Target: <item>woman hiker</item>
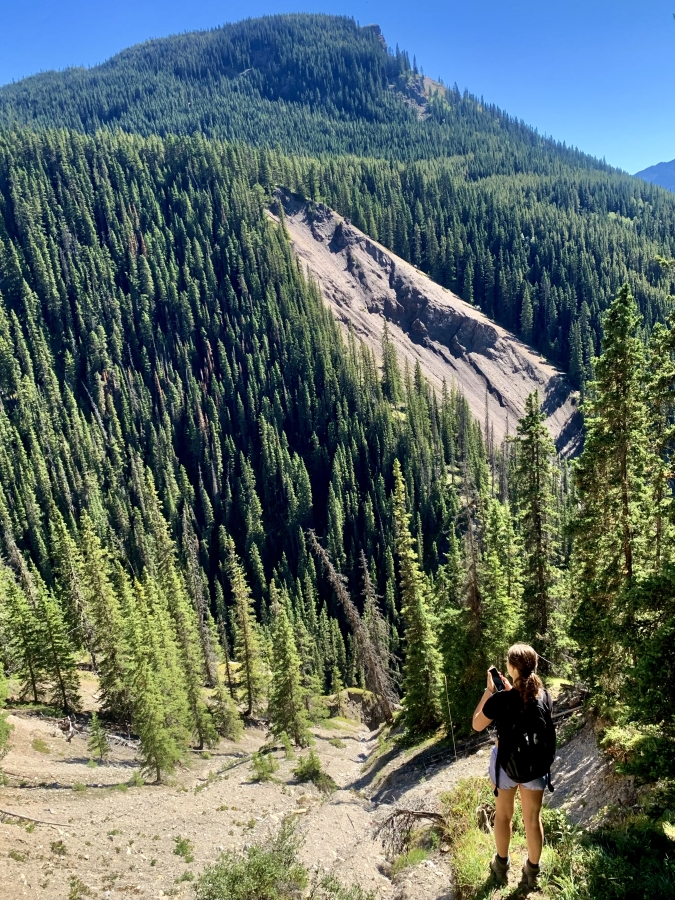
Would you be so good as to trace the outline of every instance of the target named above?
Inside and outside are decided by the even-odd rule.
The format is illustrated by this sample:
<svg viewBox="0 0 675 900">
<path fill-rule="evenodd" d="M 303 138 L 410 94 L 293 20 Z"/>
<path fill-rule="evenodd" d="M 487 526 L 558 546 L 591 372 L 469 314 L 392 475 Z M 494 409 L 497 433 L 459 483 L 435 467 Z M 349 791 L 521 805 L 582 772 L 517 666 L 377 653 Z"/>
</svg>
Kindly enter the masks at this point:
<svg viewBox="0 0 675 900">
<path fill-rule="evenodd" d="M 555 755 L 555 731 L 552 720 L 550 696 L 536 673 L 538 657 L 532 646 L 520 643 L 512 646 L 507 653 L 507 669 L 513 684 L 500 673 L 498 680 L 488 671 L 486 689 L 474 712 L 472 725 L 476 731 L 482 731 L 495 721 L 499 741 L 493 748 L 490 760 L 490 775 L 496 799 L 494 830 L 496 852 L 489 866 L 499 882 L 506 884 L 510 867 L 509 848 L 516 790 L 519 789 L 528 850 L 528 857 L 523 867 L 522 885 L 536 887 L 543 842 L 543 830 L 540 812 L 546 785 L 552 791 L 550 768 Z"/>
</svg>

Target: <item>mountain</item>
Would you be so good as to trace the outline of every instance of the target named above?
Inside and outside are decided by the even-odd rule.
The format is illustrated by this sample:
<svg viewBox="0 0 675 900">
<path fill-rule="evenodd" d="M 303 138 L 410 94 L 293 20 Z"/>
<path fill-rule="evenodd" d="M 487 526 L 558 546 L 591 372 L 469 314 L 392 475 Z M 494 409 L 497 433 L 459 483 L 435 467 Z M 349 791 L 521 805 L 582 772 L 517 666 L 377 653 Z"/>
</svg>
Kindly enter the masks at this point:
<svg viewBox="0 0 675 900">
<path fill-rule="evenodd" d="M 635 177 L 640 178 L 646 181 L 663 187 L 670 191 L 675 192 L 675 159 L 668 162 L 662 162 L 635 173 Z"/>
<path fill-rule="evenodd" d="M 675 255 L 675 200 L 659 189 L 543 136 L 480 99 L 430 81 L 411 66 L 406 51 L 388 49 L 377 25 L 361 28 L 348 18 L 302 14 L 257 19 L 137 45 L 98 67 L 40 74 L 0 89 L 0 123 L 6 126 L 65 127 L 89 133 L 105 127 L 144 134 L 195 133 L 264 148 L 259 176 L 266 189 L 272 182 L 326 204 L 370 236 L 515 333 L 567 372 L 577 389 L 590 377 L 593 358 L 599 353 L 603 314 L 621 284 L 628 279 L 648 330 L 668 317 L 675 280 L 653 260 Z"/>
<path fill-rule="evenodd" d="M 274 146 L 295 153 L 348 153 L 409 159 L 475 154 L 491 172 L 520 168 L 548 170 L 560 159 L 585 168 L 608 169 L 596 160 L 548 140 L 496 109 L 455 91 L 446 103 L 446 90 L 411 67 L 406 51 L 389 51 L 378 26 L 359 27 L 352 19 L 327 15 L 295 14 L 250 19 L 220 28 L 149 41 L 124 51 L 101 65 L 40 74 L 0 88 L 0 124 L 72 128 L 90 133 L 105 127 L 143 134 L 194 133 L 257 145 Z"/>
</svg>

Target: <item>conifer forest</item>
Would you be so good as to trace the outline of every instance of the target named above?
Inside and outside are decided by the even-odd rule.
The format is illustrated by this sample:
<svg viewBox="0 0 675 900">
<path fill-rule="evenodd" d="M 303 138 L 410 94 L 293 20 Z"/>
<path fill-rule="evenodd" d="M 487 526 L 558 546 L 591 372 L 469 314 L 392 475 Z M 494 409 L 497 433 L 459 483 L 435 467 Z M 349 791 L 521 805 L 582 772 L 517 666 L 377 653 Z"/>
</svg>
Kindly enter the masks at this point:
<svg viewBox="0 0 675 900">
<path fill-rule="evenodd" d="M 326 698 L 353 688 L 372 693 L 386 722 L 411 745 L 432 735 L 466 741 L 488 666 L 504 667 L 507 648 L 520 639 L 540 653 L 542 677 L 581 683 L 626 771 L 662 786 L 662 812 L 675 804 L 675 323 L 670 319 L 675 281 L 675 196 L 539 134 L 481 99 L 429 80 L 404 50 L 388 48 L 378 30 L 338 17 L 289 14 L 141 44 L 95 68 L 43 74 L 0 88 L 0 703 L 12 683 L 11 709 L 42 704 L 74 718 L 82 709 L 80 671 L 98 673 L 98 708 L 90 724 L 90 754 L 102 762 L 109 752 L 105 729 L 127 729 L 138 741 L 145 778 L 164 783 L 195 749 L 205 752 L 264 719 L 273 738 L 301 750 L 311 745 L 310 726 L 326 716 Z M 379 354 L 339 327 L 322 299 L 322 288 L 297 261 L 274 196 L 277 186 L 336 210 L 367 234 L 482 311 L 566 372 L 581 401 L 585 440 L 577 459 L 559 458 L 545 424 L 544 397 L 531 393 L 519 422 L 500 445 L 452 382 L 439 392 L 397 355 L 386 328 Z M 663 891 L 587 895 L 604 898 L 666 897 L 675 879 L 671 861 Z M 2 717 L 0 747 L 13 739 Z"/>
</svg>

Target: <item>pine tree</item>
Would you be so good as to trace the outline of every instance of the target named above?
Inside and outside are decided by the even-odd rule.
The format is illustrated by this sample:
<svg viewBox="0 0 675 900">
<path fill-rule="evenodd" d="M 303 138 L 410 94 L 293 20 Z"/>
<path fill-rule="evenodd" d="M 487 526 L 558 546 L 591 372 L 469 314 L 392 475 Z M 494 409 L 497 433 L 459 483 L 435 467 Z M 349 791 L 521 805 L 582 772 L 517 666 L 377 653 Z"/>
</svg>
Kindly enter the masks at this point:
<svg viewBox="0 0 675 900">
<path fill-rule="evenodd" d="M 596 686 L 623 669 L 624 661 L 619 651 L 617 627 L 621 611 L 619 604 L 622 591 L 638 575 L 644 559 L 644 484 L 646 460 L 646 416 L 643 391 L 644 369 L 644 349 L 637 334 L 640 318 L 628 286 L 624 284 L 605 316 L 602 354 L 595 364 L 596 380 L 588 385 L 584 407 L 586 430 L 584 449 L 576 467 L 575 476 L 579 508 L 574 525 L 575 538 L 574 575 L 579 604 L 572 631 L 580 646 L 582 674 Z"/>
<path fill-rule="evenodd" d="M 292 629 L 284 605 L 276 602 L 273 609 L 274 621 L 273 625 L 272 668 L 268 709 L 272 733 L 278 737 L 285 733 L 294 740 L 295 745 L 300 747 L 307 746 L 309 742 L 308 720 L 305 704 L 305 692 L 302 686 L 300 659 L 296 648 Z"/>
<path fill-rule="evenodd" d="M 152 478 L 149 471 L 146 475 L 146 488 L 155 545 L 155 556 L 154 565 L 159 577 L 155 579 L 146 578 L 145 588 L 156 598 L 154 608 L 166 607 L 173 621 L 175 638 L 180 652 L 180 659 L 184 675 L 184 682 L 192 720 L 193 729 L 200 749 L 205 745 L 214 747 L 218 741 L 218 736 L 203 695 L 203 686 L 207 676 L 203 647 L 199 638 L 198 621 L 199 615 L 190 603 L 182 576 L 177 567 L 175 556 L 175 546 L 170 536 L 166 522 L 163 516 Z M 213 649 L 209 640 L 208 651 Z M 214 663 L 212 669 L 216 672 Z"/>
<path fill-rule="evenodd" d="M 87 746 L 89 752 L 93 756 L 97 756 L 101 762 L 111 753 L 111 749 L 106 732 L 101 723 L 96 712 L 93 712 L 90 722 L 90 735 Z"/>
<path fill-rule="evenodd" d="M 545 425 L 545 415 L 541 409 L 538 391 L 527 397 L 524 416 L 520 419 L 517 430 L 519 440 L 516 473 L 519 521 L 523 550 L 523 563 L 522 570 L 525 638 L 539 650 L 543 656 L 548 656 L 549 633 L 552 607 L 552 597 L 555 575 L 553 542 L 555 531 L 551 460 L 556 452 Z"/>
<path fill-rule="evenodd" d="M 396 550 L 398 555 L 402 604 L 402 615 L 405 626 L 405 659 L 403 676 L 404 706 L 406 728 L 410 734 L 423 734 L 438 726 L 441 721 L 441 660 L 437 645 L 434 622 L 429 607 L 427 586 L 421 570 L 409 528 L 410 516 L 406 507 L 405 485 L 399 461 L 394 462 L 394 517 L 396 525 Z"/>
<path fill-rule="evenodd" d="M 331 689 L 335 699 L 337 715 L 342 717 L 345 713 L 344 697 L 345 687 L 339 668 L 337 666 L 333 666 L 331 678 Z"/>
<path fill-rule="evenodd" d="M 247 583 L 244 571 L 236 552 L 234 542 L 229 536 L 226 545 L 226 551 L 228 555 L 227 568 L 233 598 L 236 629 L 235 638 L 235 656 L 240 668 L 242 686 L 246 704 L 245 715 L 250 716 L 258 702 L 262 699 L 264 692 L 265 676 L 257 625 L 251 593 Z"/>
</svg>

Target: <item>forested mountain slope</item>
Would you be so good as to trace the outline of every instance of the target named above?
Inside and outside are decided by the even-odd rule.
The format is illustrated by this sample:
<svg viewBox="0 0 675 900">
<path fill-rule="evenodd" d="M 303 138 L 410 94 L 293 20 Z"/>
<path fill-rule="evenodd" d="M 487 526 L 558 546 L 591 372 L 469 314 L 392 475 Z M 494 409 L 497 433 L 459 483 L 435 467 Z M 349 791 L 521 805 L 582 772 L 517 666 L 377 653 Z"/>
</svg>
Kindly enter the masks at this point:
<svg viewBox="0 0 675 900">
<path fill-rule="evenodd" d="M 642 312 L 646 331 L 669 314 L 673 278 L 654 261 L 675 254 L 675 199 L 669 193 L 544 137 L 479 99 L 429 82 L 411 67 L 406 52 L 388 51 L 377 27 L 360 28 L 350 19 L 317 15 L 289 15 L 250 20 L 208 31 L 153 41 L 133 47 L 95 68 L 41 74 L 0 89 L 0 124 L 67 127 L 91 133 L 102 127 L 148 134 L 199 133 L 276 149 L 264 163 L 263 184 L 271 180 L 327 203 L 374 238 L 524 338 L 569 373 L 574 385 L 581 388 L 600 349 L 602 314 L 621 283 L 628 280 Z M 282 170 L 279 151 L 294 154 L 294 162 Z"/>
<path fill-rule="evenodd" d="M 282 229 L 268 220 L 264 207 L 273 200 L 258 179 L 262 164 L 256 153 L 198 139 L 167 139 L 101 134 L 94 138 L 60 132 L 8 134 L 0 144 L 0 539 L 10 569 L 3 575 L 29 595 L 8 611 L 9 670 L 23 672 L 30 695 L 54 691 L 62 705 L 77 705 L 43 657 L 36 677 L 29 665 L 31 644 L 16 643 L 25 630 L 38 644 L 45 639 L 35 613 L 44 606 L 61 637 L 53 653 L 70 667 L 78 647 L 96 653 L 82 596 L 101 596 L 98 588 L 82 586 L 93 566 L 106 572 L 108 599 L 130 613 L 130 579 L 151 596 L 175 596 L 182 577 L 168 567 L 176 551 L 199 622 L 208 680 L 210 611 L 220 620 L 223 645 L 240 640 L 243 626 L 233 610 L 241 580 L 233 576 L 233 551 L 241 557 L 260 621 L 268 623 L 273 591 L 287 603 L 306 674 L 318 691 L 329 687 L 336 669 L 347 682 L 358 676 L 349 636 L 339 622 L 334 594 L 309 557 L 303 532 L 314 526 L 354 590 L 362 590 L 361 551 L 384 604 L 394 650 L 400 621 L 394 571 L 393 462 L 401 460 L 423 563 L 435 572 L 448 552 L 459 566 L 456 530 L 462 480 L 468 522 L 478 513 L 472 497 L 482 494 L 495 505 L 493 541 L 508 540 L 509 511 L 489 491 L 507 500 L 509 461 L 485 436 L 456 391 L 433 396 L 418 369 L 404 375 L 389 353 L 382 381 L 372 352 L 343 340 L 316 287 L 304 279 Z M 562 484 L 556 501 L 565 519 L 565 493 Z M 103 546 L 111 561 L 94 563 Z"/>
<path fill-rule="evenodd" d="M 337 320 L 380 355 L 387 322 L 387 338 L 396 349 L 400 360 L 414 368 L 418 361 L 430 385 L 440 394 L 444 383 L 456 384 L 468 403 L 474 417 L 486 424 L 497 445 L 515 431 L 515 424 L 523 415 L 528 395 L 538 390 L 547 417 L 546 424 L 559 452 L 568 457 L 579 450 L 582 438 L 582 422 L 577 399 L 567 379 L 535 352 L 476 309 L 379 244 L 322 204 L 304 203 L 286 193 L 277 190 L 275 200 L 283 205 L 284 221 L 297 256 L 314 277 Z M 276 203 L 271 209 L 280 212 Z"/>
</svg>

